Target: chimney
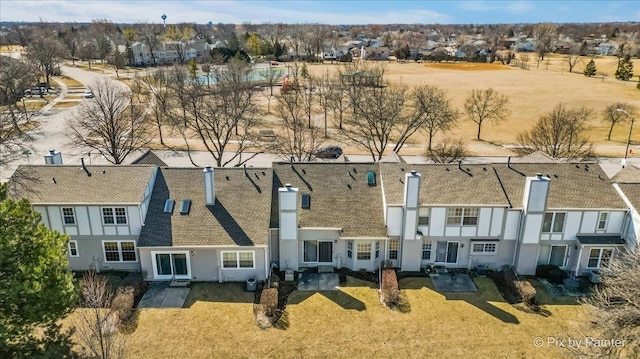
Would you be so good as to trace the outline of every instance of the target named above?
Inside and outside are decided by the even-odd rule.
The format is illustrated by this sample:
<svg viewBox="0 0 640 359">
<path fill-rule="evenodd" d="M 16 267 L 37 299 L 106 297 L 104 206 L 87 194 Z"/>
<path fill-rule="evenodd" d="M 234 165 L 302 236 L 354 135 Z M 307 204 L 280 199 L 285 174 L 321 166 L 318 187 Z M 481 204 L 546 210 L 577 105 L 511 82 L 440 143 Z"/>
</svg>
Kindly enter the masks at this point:
<svg viewBox="0 0 640 359">
<path fill-rule="evenodd" d="M 205 205 L 210 206 L 214 206 L 216 199 L 215 188 L 214 171 L 211 166 L 206 166 L 203 171 L 204 176 L 205 194 Z"/>
<path fill-rule="evenodd" d="M 50 149 L 48 154 L 44 155 L 45 160 L 45 164 L 52 165 L 61 165 L 63 164 L 62 157 L 60 152 L 53 149 Z"/>
<path fill-rule="evenodd" d="M 83 171 L 84 170 L 88 177 L 91 177 L 92 174 L 91 173 L 88 169 L 85 164 L 84 159 L 83 157 L 80 158 L 82 167 Z"/>
<path fill-rule="evenodd" d="M 298 188 L 293 188 L 291 184 L 287 183 L 284 188 L 278 188 L 278 194 L 279 216 L 279 254 L 280 268 L 286 268 L 297 270 L 299 257 L 298 249 L 299 245 L 298 240 Z"/>
<path fill-rule="evenodd" d="M 525 213 L 533 212 L 544 213 L 546 210 L 546 205 L 549 188 L 550 180 L 548 177 L 544 177 L 541 173 L 537 173 L 535 177 L 527 177 L 526 180 L 523 201 L 523 205 Z"/>
<path fill-rule="evenodd" d="M 403 234 L 404 240 L 415 240 L 416 238 L 419 201 L 421 175 L 414 170 L 411 170 L 410 173 L 405 174 L 404 203 L 404 213 Z"/>
</svg>

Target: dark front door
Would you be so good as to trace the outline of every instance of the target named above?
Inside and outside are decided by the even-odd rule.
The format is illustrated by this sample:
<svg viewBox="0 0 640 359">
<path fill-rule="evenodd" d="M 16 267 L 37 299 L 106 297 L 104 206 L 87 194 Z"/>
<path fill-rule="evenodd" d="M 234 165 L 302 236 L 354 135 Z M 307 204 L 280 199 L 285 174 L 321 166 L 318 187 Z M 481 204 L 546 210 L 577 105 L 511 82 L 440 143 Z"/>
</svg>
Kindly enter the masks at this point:
<svg viewBox="0 0 640 359">
<path fill-rule="evenodd" d="M 333 242 L 319 242 L 319 262 L 332 262 L 333 260 L 332 246 Z"/>
</svg>

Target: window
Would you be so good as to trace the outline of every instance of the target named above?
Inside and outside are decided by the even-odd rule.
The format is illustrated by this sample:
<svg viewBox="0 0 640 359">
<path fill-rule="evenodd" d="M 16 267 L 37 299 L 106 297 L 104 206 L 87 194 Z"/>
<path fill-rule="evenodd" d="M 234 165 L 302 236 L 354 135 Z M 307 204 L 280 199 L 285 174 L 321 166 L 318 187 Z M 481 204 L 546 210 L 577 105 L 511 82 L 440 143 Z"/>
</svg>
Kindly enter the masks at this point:
<svg viewBox="0 0 640 359">
<path fill-rule="evenodd" d="M 389 241 L 389 259 L 393 260 L 397 260 L 398 258 L 399 240 L 398 240 L 393 239 Z"/>
<path fill-rule="evenodd" d="M 375 242 L 375 257 L 376 259 L 379 258 L 380 250 L 380 244 L 379 242 Z"/>
<path fill-rule="evenodd" d="M 431 256 L 432 245 L 431 242 L 424 242 L 422 246 L 422 259 L 425 260 L 430 260 Z"/>
<path fill-rule="evenodd" d="M 351 241 L 347 242 L 347 256 L 348 258 L 352 258 L 353 256 L 353 243 L 354 242 Z"/>
<path fill-rule="evenodd" d="M 429 208 L 421 207 L 420 206 L 419 211 L 418 225 L 429 225 L 429 220 L 430 210 Z"/>
<path fill-rule="evenodd" d="M 605 230 L 607 225 L 608 216 L 608 212 L 600 212 L 599 217 L 597 228 L 597 230 Z"/>
<path fill-rule="evenodd" d="M 318 246 L 316 241 L 304 241 L 303 244 L 303 256 L 304 262 L 317 262 L 317 260 Z"/>
<path fill-rule="evenodd" d="M 359 243 L 356 248 L 357 250 L 357 260 L 370 260 L 371 258 L 371 244 L 369 243 Z"/>
<path fill-rule="evenodd" d="M 71 207 L 63 207 L 62 209 L 64 224 L 67 225 L 75 225 L 76 223 L 74 212 L 74 209 Z"/>
<path fill-rule="evenodd" d="M 587 266 L 589 268 L 600 268 L 608 266 L 613 253 L 613 249 L 598 248 L 594 248 L 590 250 L 589 258 Z"/>
<path fill-rule="evenodd" d="M 190 264 L 188 251 L 168 252 L 155 252 L 151 252 L 155 278 L 160 279 L 183 278 L 190 278 Z"/>
<path fill-rule="evenodd" d="M 123 207 L 117 207 L 115 208 L 102 208 L 103 220 L 103 224 L 127 224 L 126 209 Z"/>
<path fill-rule="evenodd" d="M 447 211 L 447 225 L 477 225 L 478 216 L 479 208 L 448 208 Z"/>
<path fill-rule="evenodd" d="M 476 254 L 480 254 L 485 253 L 492 254 L 496 253 L 497 249 L 497 245 L 494 243 L 473 243 L 472 249 L 472 253 Z"/>
<path fill-rule="evenodd" d="M 565 217 L 566 213 L 562 212 L 548 212 L 550 213 L 545 213 L 542 232 L 545 233 L 561 233 L 563 232 Z"/>
<path fill-rule="evenodd" d="M 136 262 L 137 258 L 135 244 L 133 241 L 103 241 L 103 245 L 105 260 L 105 262 Z"/>
<path fill-rule="evenodd" d="M 79 255 L 77 245 L 77 241 L 75 240 L 70 240 L 68 243 L 68 253 L 70 257 L 78 257 Z"/>
<path fill-rule="evenodd" d="M 241 268 L 246 268 L 250 269 L 254 268 L 254 251 L 222 251 L 222 267 L 226 269 Z"/>
</svg>

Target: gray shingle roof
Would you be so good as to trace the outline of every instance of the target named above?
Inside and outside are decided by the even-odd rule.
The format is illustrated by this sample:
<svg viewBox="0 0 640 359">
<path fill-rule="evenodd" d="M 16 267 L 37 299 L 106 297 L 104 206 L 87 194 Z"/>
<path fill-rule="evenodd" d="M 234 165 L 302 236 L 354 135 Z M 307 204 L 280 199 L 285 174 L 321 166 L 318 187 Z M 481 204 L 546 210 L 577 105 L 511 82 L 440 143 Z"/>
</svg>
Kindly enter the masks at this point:
<svg viewBox="0 0 640 359">
<path fill-rule="evenodd" d="M 622 209 L 626 207 L 624 202 L 612 186 L 607 176 L 597 163 L 539 163 L 533 164 L 511 163 L 510 167 L 503 165 L 494 165 L 514 208 L 521 208 L 525 184 L 527 176 L 534 177 L 538 172 L 551 179 L 547 207 L 551 209 L 577 209 L 581 208 L 590 209 Z"/>
<path fill-rule="evenodd" d="M 216 202 L 214 206 L 206 206 L 205 202 L 203 170 L 196 168 L 161 168 L 157 176 L 146 221 L 137 244 L 142 247 L 155 246 L 183 246 L 196 245 L 239 246 L 267 245 L 271 197 L 272 169 L 246 168 L 214 168 L 214 175 L 216 194 Z M 182 216 L 179 212 L 180 202 L 184 199 L 191 199 L 190 213 Z M 163 213 L 165 199 L 174 199 L 176 203 L 172 214 Z"/>
<path fill-rule="evenodd" d="M 586 245 L 625 245 L 626 243 L 621 237 L 620 235 L 577 235 L 576 237 L 581 244 Z"/>
<path fill-rule="evenodd" d="M 10 179 L 9 196 L 16 198 L 27 198 L 32 204 L 116 204 L 141 203 L 148 184 L 156 167 L 147 165 L 91 166 L 86 166 L 91 175 L 87 175 L 81 166 L 63 165 L 20 165 Z"/>
<path fill-rule="evenodd" d="M 631 203 L 634 208 L 640 213 L 640 184 L 623 183 L 618 185 L 624 194 Z"/>
<path fill-rule="evenodd" d="M 618 183 L 623 183 L 640 184 L 640 169 L 634 166 L 627 166 L 619 172 L 614 176 L 613 175 L 612 181 Z"/>
<path fill-rule="evenodd" d="M 457 164 L 402 164 L 380 163 L 381 173 L 387 204 L 402 204 L 404 200 L 404 183 L 405 174 L 415 169 L 422 176 L 420 192 L 420 203 L 426 205 L 494 205 L 507 207 L 509 204 L 491 165 L 462 164 L 460 170 Z"/>
<path fill-rule="evenodd" d="M 153 152 L 150 150 L 148 150 L 139 157 L 133 161 L 132 160 L 132 164 L 148 164 L 155 165 L 161 167 L 167 167 L 167 164 L 161 159 Z"/>
<path fill-rule="evenodd" d="M 296 163 L 292 165 L 288 163 L 273 163 L 274 175 L 271 228 L 278 228 L 278 202 L 277 191 L 287 183 L 299 189 L 299 223 L 301 227 L 314 227 L 343 228 L 342 236 L 347 238 L 360 237 L 387 237 L 387 231 L 384 222 L 382 195 L 379 179 L 378 166 L 373 163 L 366 164 L 348 163 Z M 300 209 L 302 194 L 309 194 L 311 199 L 311 205 L 309 209 Z M 376 175 L 376 186 L 368 186 L 366 175 L 367 171 L 373 171 Z"/>
</svg>

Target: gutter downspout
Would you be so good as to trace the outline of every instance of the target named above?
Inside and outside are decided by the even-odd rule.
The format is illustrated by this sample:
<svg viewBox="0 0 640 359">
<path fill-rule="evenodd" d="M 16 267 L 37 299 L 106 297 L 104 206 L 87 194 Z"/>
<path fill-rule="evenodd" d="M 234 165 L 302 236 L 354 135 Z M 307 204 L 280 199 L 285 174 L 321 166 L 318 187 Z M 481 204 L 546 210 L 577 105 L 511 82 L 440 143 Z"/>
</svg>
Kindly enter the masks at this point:
<svg viewBox="0 0 640 359">
<path fill-rule="evenodd" d="M 270 247 L 263 247 L 264 251 L 264 256 L 265 262 L 264 267 L 265 265 L 265 279 L 268 279 L 269 277 L 269 269 L 268 252 L 268 248 Z"/>
<path fill-rule="evenodd" d="M 513 262 L 512 262 L 514 269 L 517 267 L 518 258 L 519 252 L 521 245 L 522 235 L 523 229 L 523 225 L 525 214 L 524 210 L 523 209 L 520 213 L 520 218 L 519 220 L 517 233 L 516 244 L 514 252 Z"/>
<path fill-rule="evenodd" d="M 575 276 L 579 276 L 579 269 L 581 258 L 582 251 L 583 249 L 583 245 L 581 244 L 579 245 L 578 246 L 578 252 L 579 250 L 577 261 L 575 268 Z"/>
</svg>

